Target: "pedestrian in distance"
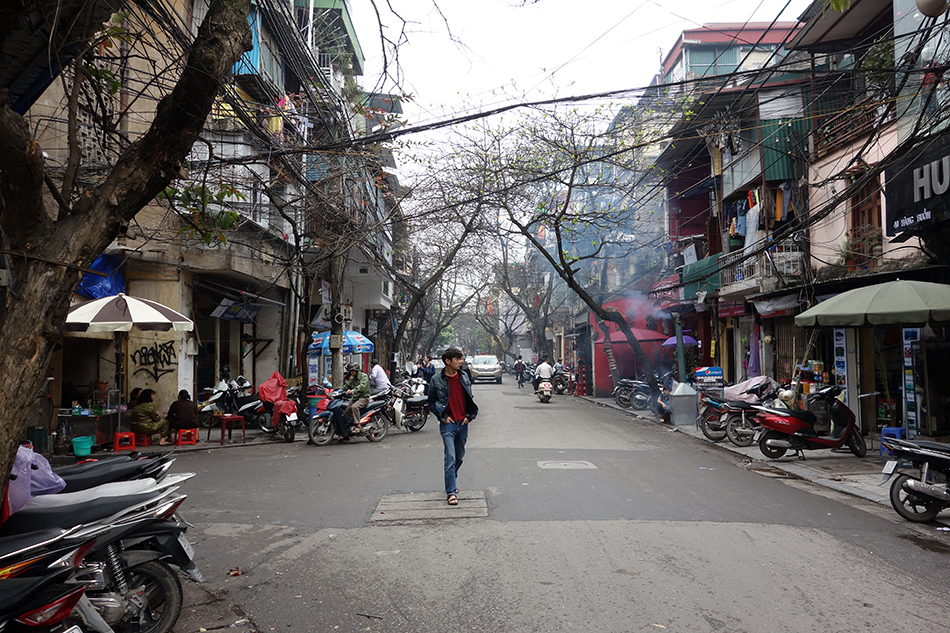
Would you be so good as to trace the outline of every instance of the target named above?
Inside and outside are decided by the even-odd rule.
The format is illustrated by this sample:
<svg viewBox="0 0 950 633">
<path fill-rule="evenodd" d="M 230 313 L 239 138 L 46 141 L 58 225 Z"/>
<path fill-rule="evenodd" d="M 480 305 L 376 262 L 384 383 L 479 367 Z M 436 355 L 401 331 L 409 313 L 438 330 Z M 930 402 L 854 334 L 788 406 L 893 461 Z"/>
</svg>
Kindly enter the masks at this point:
<svg viewBox="0 0 950 633">
<path fill-rule="evenodd" d="M 360 371 L 359 365 L 354 363 L 347 366 L 348 379 L 344 385 L 346 395 L 350 396 L 351 400 L 344 413 L 344 419 L 353 421 L 353 426 L 358 426 L 360 418 L 360 410 L 368 405 L 370 392 L 370 388 L 369 379 L 366 373 Z"/>
<path fill-rule="evenodd" d="M 185 389 L 178 392 L 178 399 L 169 406 L 167 417 L 170 427 L 177 430 L 186 429 L 196 429 L 199 425 L 199 416 L 196 404 L 191 399 L 189 392 Z"/>
<path fill-rule="evenodd" d="M 371 371 L 369 375 L 370 384 L 373 391 L 379 391 L 390 387 L 391 384 L 385 370 L 380 364 L 378 359 L 373 358 Z"/>
<path fill-rule="evenodd" d="M 424 359 L 423 368 L 423 374 L 425 379 L 427 383 L 430 382 L 435 373 L 435 368 L 431 361 L 431 357 L 429 355 L 425 355 Z"/>
<path fill-rule="evenodd" d="M 519 355 L 514 365 L 515 375 L 516 375 L 519 389 L 523 387 L 524 379 L 525 365 L 521 355 Z"/>
<path fill-rule="evenodd" d="M 446 367 L 431 379 L 428 403 L 429 408 L 439 421 L 444 451 L 444 481 L 448 505 L 458 505 L 458 472 L 463 461 L 468 434 L 469 424 L 477 416 L 478 408 L 472 395 L 471 382 L 461 370 L 464 359 L 463 353 L 458 348 L 447 348 L 441 356 Z"/>
<path fill-rule="evenodd" d="M 163 446 L 171 444 L 169 420 L 163 418 L 158 414 L 154 401 L 155 390 L 149 389 L 143 389 L 139 395 L 136 405 L 131 414 L 130 427 L 132 432 L 150 436 L 156 434 L 160 435 L 159 445 Z"/>
</svg>

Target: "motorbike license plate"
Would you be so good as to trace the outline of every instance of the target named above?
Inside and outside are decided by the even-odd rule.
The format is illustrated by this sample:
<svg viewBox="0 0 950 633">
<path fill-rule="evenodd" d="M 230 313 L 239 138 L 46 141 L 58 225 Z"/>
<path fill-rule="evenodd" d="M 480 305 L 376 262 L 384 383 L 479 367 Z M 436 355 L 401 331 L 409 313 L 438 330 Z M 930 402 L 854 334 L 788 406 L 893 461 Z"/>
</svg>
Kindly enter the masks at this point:
<svg viewBox="0 0 950 633">
<path fill-rule="evenodd" d="M 75 625 L 66 630 L 62 632 L 64 633 L 83 633 L 82 629 L 77 625 Z"/>
<path fill-rule="evenodd" d="M 194 552 L 193 548 L 188 541 L 184 533 L 180 533 L 177 538 L 180 544 L 190 559 L 194 560 Z"/>
<path fill-rule="evenodd" d="M 761 427 L 759 427 L 756 431 L 754 437 L 754 442 L 757 443 L 760 441 L 761 437 L 764 433 L 765 430 Z"/>
<path fill-rule="evenodd" d="M 895 460 L 889 460 L 885 465 L 882 471 L 883 474 L 889 475 L 894 473 L 897 467 L 899 462 Z"/>
</svg>

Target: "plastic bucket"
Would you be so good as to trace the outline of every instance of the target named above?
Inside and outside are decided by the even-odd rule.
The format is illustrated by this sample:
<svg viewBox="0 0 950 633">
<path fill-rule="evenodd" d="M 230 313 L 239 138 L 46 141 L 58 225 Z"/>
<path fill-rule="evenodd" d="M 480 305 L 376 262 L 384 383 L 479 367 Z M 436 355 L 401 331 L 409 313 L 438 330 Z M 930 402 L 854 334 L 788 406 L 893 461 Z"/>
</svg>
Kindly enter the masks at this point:
<svg viewBox="0 0 950 633">
<path fill-rule="evenodd" d="M 92 445 L 95 438 L 92 436 L 80 436 L 72 439 L 73 450 L 73 454 L 78 457 L 88 456 L 90 454 Z"/>
</svg>

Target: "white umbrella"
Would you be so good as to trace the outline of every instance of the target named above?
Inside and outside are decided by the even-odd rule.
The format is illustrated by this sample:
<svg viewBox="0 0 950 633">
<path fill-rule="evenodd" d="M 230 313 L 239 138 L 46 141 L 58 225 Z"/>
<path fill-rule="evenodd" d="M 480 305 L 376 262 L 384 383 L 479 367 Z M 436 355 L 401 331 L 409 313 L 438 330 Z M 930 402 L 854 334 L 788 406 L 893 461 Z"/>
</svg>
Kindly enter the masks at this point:
<svg viewBox="0 0 950 633">
<path fill-rule="evenodd" d="M 171 329 L 178 331 L 191 331 L 194 327 L 192 320 L 172 309 L 159 303 L 145 299 L 131 297 L 121 294 L 90 301 L 71 307 L 66 318 L 65 330 L 73 332 L 119 332 L 130 331 L 134 326 L 140 330 L 159 331 L 167 331 Z"/>
</svg>

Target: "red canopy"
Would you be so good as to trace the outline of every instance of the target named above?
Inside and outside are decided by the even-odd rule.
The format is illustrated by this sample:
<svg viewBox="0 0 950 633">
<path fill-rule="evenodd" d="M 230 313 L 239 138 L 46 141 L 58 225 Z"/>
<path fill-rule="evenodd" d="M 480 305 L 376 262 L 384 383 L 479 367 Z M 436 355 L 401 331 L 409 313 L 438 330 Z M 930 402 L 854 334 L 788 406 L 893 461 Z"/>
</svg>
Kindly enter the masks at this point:
<svg viewBox="0 0 950 633">
<path fill-rule="evenodd" d="M 668 337 L 668 335 L 651 330 L 633 328 L 632 332 L 637 341 L 642 342 L 646 342 L 665 341 Z M 625 334 L 621 330 L 611 334 L 610 339 L 612 343 L 623 343 L 627 341 Z M 603 339 L 601 336 L 597 343 L 603 343 Z"/>
</svg>

